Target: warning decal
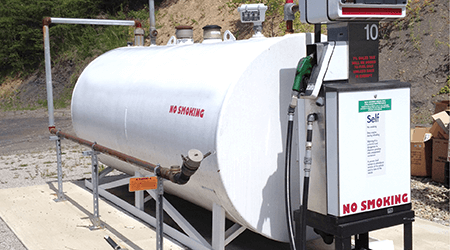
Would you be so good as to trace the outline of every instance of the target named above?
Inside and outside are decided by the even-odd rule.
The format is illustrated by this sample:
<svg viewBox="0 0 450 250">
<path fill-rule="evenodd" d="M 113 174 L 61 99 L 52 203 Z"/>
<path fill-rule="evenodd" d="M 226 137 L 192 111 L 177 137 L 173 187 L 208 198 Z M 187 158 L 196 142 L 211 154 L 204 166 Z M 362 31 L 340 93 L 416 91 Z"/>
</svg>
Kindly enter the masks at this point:
<svg viewBox="0 0 450 250">
<path fill-rule="evenodd" d="M 392 106 L 391 105 L 391 99 L 383 99 L 379 100 L 367 100 L 359 101 L 359 112 L 369 112 L 384 111 L 391 110 Z"/>
</svg>

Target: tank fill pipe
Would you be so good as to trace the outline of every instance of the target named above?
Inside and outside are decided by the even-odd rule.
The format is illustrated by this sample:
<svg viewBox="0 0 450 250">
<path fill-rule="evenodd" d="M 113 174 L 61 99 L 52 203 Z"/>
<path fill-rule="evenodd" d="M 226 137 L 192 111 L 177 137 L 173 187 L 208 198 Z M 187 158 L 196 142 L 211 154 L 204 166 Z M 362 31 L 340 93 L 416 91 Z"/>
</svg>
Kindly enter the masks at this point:
<svg viewBox="0 0 450 250">
<path fill-rule="evenodd" d="M 202 154 L 199 150 L 193 149 L 190 150 L 187 157 L 182 156 L 183 163 L 181 168 L 168 168 L 160 167 L 155 164 L 150 163 L 109 148 L 98 144 L 61 131 L 55 128 L 51 128 L 49 132 L 61 138 L 64 138 L 93 149 L 93 150 L 112 156 L 121 160 L 139 167 L 147 171 L 152 172 L 165 179 L 169 180 L 174 183 L 182 185 L 187 183 L 192 175 L 195 173 L 200 166 L 201 161 L 210 155 L 212 153 Z"/>
</svg>

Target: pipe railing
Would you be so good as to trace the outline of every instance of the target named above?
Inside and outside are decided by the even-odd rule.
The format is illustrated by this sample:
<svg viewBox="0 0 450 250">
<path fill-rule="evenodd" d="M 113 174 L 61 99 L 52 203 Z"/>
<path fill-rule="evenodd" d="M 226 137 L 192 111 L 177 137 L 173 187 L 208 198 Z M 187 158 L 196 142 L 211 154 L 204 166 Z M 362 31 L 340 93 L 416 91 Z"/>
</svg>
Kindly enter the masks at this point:
<svg viewBox="0 0 450 250">
<path fill-rule="evenodd" d="M 44 52 L 45 58 L 46 86 L 47 92 L 47 101 L 49 120 L 49 129 L 55 128 L 54 115 L 53 97 L 53 93 L 51 67 L 50 43 L 49 34 L 49 25 L 53 23 L 56 24 L 76 24 L 99 25 L 106 25 L 129 26 L 133 26 L 140 27 L 141 25 L 139 21 L 133 20 L 118 20 L 96 19 L 65 18 L 45 17 L 43 20 Z"/>
</svg>

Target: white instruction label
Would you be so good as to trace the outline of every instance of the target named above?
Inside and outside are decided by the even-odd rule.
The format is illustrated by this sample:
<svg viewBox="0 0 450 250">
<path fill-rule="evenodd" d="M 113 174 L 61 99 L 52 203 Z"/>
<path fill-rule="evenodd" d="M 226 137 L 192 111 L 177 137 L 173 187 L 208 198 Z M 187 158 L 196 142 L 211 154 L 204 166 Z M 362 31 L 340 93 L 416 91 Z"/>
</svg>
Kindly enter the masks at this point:
<svg viewBox="0 0 450 250">
<path fill-rule="evenodd" d="M 386 173 L 385 162 L 385 117 L 384 112 L 367 112 L 365 121 L 366 125 L 366 134 L 367 156 L 367 177 L 383 175 Z"/>
</svg>

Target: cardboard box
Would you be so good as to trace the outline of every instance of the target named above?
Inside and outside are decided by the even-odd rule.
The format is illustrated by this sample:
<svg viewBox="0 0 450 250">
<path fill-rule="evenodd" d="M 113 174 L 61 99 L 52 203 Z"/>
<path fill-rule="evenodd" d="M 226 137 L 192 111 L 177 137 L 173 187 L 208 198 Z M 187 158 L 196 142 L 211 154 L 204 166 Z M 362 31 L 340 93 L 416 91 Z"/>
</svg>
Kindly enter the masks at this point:
<svg viewBox="0 0 450 250">
<path fill-rule="evenodd" d="M 433 148 L 432 153 L 433 157 L 432 164 L 432 180 L 437 182 L 444 183 L 445 181 L 445 165 L 447 161 L 448 147 L 448 140 L 444 139 L 433 139 Z"/>
<path fill-rule="evenodd" d="M 448 128 L 450 121 L 450 117 L 449 113 L 446 112 L 448 111 L 443 111 L 436 114 L 432 115 L 432 117 L 434 121 L 433 125 L 430 130 L 430 134 L 431 132 L 433 136 L 433 138 L 440 139 L 449 139 L 449 128 Z"/>
<path fill-rule="evenodd" d="M 431 127 L 429 131 L 434 139 L 448 139 L 449 137 L 449 136 L 442 128 L 437 122 L 434 122 L 432 127 Z"/>
<path fill-rule="evenodd" d="M 429 128 L 421 127 L 416 127 L 415 129 L 411 129 L 411 175 L 416 176 L 432 176 L 432 148 L 431 133 L 429 133 Z"/>
<path fill-rule="evenodd" d="M 442 102 L 435 103 L 435 114 L 443 111 L 450 111 L 450 100 L 446 100 L 444 101 L 440 101 Z"/>
</svg>

